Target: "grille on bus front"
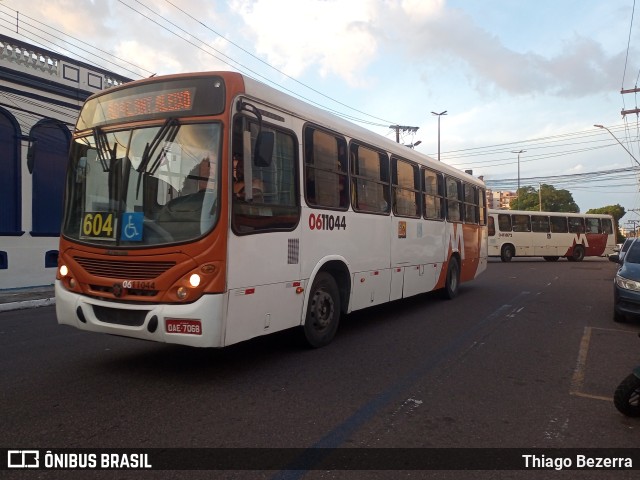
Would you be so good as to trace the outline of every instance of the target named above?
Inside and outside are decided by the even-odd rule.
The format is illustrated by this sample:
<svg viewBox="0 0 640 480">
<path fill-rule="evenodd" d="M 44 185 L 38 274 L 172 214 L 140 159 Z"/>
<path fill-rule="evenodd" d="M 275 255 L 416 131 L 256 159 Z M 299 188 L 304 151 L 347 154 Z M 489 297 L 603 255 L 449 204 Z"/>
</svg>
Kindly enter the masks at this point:
<svg viewBox="0 0 640 480">
<path fill-rule="evenodd" d="M 95 276 L 111 278 L 123 278 L 135 280 L 147 280 L 156 278 L 174 266 L 176 262 L 150 262 L 130 261 L 108 260 L 97 259 L 82 257 L 73 257 L 86 271 Z"/>
</svg>

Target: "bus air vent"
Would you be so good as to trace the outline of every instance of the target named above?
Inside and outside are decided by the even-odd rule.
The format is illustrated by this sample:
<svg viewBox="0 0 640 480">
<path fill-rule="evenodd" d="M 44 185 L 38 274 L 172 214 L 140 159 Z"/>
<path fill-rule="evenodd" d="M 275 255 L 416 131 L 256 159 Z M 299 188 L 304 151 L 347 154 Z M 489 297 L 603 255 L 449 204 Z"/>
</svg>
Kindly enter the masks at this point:
<svg viewBox="0 0 640 480">
<path fill-rule="evenodd" d="M 156 278 L 174 266 L 176 262 L 152 262 L 130 261 L 120 261 L 111 259 L 107 260 L 98 259 L 83 257 L 73 257 L 88 273 L 99 277 L 112 278 L 123 278 L 133 280 L 147 280 Z"/>
<path fill-rule="evenodd" d="M 142 326 L 147 315 L 148 311 L 144 310 L 131 310 L 117 309 L 93 305 L 93 310 L 96 317 L 100 322 L 122 325 L 133 327 Z"/>
</svg>

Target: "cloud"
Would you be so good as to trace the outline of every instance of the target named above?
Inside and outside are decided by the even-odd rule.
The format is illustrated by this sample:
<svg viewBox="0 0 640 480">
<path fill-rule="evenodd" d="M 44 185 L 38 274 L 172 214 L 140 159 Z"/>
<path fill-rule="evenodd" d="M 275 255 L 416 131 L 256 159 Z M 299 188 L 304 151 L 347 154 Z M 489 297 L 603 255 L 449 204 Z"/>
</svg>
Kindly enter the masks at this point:
<svg viewBox="0 0 640 480">
<path fill-rule="evenodd" d="M 610 90 L 619 81 L 618 77 L 624 65 L 623 53 L 607 54 L 602 46 L 593 39 L 575 34 L 572 38 L 564 39 L 561 52 L 553 57 L 530 51 L 522 53 L 509 48 L 500 37 L 485 30 L 466 13 L 454 8 L 446 8 L 423 15 L 418 23 L 406 10 L 396 11 L 394 15 L 380 17 L 388 20 L 382 28 L 387 32 L 389 41 L 396 45 L 402 45 L 406 54 L 424 61 L 446 64 L 451 61 L 464 63 L 469 72 L 468 78 L 475 88 L 481 91 L 491 89 L 517 95 L 538 94 L 579 97 Z"/>
<path fill-rule="evenodd" d="M 360 73 L 374 57 L 377 49 L 377 40 L 369 25 L 374 21 L 375 11 L 370 0 L 355 0 L 347 2 L 340 0 L 331 0 L 304 2 L 293 0 L 274 1 L 270 0 L 237 0 L 231 3 L 231 7 L 241 16 L 255 39 L 255 48 L 258 54 L 265 57 L 268 62 L 292 76 L 297 77 L 312 66 L 316 66 L 321 76 L 338 75 L 353 85 L 359 84 L 367 78 Z"/>
</svg>

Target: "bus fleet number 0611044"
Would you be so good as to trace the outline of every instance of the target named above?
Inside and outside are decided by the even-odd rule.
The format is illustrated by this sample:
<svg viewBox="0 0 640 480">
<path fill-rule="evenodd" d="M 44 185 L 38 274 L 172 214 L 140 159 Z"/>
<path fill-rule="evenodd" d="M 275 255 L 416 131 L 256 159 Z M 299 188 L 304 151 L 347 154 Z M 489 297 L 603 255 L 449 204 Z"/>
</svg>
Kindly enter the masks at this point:
<svg viewBox="0 0 640 480">
<path fill-rule="evenodd" d="M 342 230 L 340 229 L 346 230 L 346 217 L 342 215 L 321 214 L 317 214 L 311 213 L 309 216 L 309 228 L 312 230 L 335 230 L 333 229 Z"/>
</svg>

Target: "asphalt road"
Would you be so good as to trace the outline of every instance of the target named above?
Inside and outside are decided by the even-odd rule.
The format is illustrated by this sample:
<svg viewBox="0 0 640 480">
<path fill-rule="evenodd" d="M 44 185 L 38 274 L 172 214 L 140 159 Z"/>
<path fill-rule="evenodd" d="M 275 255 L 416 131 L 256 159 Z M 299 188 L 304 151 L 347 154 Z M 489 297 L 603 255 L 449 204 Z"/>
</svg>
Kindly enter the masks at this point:
<svg viewBox="0 0 640 480">
<path fill-rule="evenodd" d="M 335 341 L 321 350 L 302 349 L 292 331 L 261 338 L 222 350 L 197 350 L 77 331 L 56 323 L 54 307 L 0 313 L 0 445 L 6 448 L 308 447 L 477 447 L 570 448 L 596 447 L 637 448 L 640 421 L 621 416 L 610 401 L 616 386 L 640 360 L 640 323 L 615 324 L 612 319 L 612 281 L 616 266 L 604 259 L 586 259 L 583 263 L 517 259 L 507 264 L 492 260 L 479 280 L 463 285 L 459 297 L 447 302 L 434 293 L 344 316 Z M 275 472 L 144 472 L 130 477 L 117 476 L 114 472 L 91 472 L 96 478 L 400 478 L 387 472 L 298 472 L 292 477 Z M 549 478 L 549 472 L 511 472 L 511 476 L 479 472 L 473 478 Z M 629 472 L 573 472 L 581 476 L 563 478 L 627 478 Z M 15 478 L 61 478 L 44 472 L 20 473 Z M 438 478 L 472 478 L 459 472 L 438 472 Z M 424 478 L 424 472 L 406 471 L 401 478 Z M 87 472 L 70 472 L 64 478 L 87 478 Z"/>
</svg>

